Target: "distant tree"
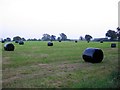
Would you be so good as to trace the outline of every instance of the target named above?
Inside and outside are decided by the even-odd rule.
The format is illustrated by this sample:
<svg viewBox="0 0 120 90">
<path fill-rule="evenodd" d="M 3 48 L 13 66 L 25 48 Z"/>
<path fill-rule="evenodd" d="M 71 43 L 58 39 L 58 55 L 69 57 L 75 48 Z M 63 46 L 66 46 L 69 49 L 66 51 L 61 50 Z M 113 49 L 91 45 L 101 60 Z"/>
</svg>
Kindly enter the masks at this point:
<svg viewBox="0 0 120 90">
<path fill-rule="evenodd" d="M 6 40 L 7 41 L 11 41 L 11 38 L 7 37 Z"/>
<path fill-rule="evenodd" d="M 120 28 L 118 26 L 117 31 L 117 35 L 119 42 L 120 40 Z"/>
<path fill-rule="evenodd" d="M 56 39 L 59 41 L 61 41 L 61 38 L 59 37 Z"/>
<path fill-rule="evenodd" d="M 27 39 L 27 41 L 30 41 L 30 39 Z"/>
<path fill-rule="evenodd" d="M 51 41 L 55 41 L 56 40 L 56 36 L 55 35 L 51 35 Z"/>
<path fill-rule="evenodd" d="M 19 36 L 15 36 L 17 37 L 13 37 L 13 41 L 17 41 L 21 40 L 21 37 Z"/>
<path fill-rule="evenodd" d="M 41 41 L 41 39 L 38 39 L 38 41 Z"/>
<path fill-rule="evenodd" d="M 45 41 L 49 41 L 51 38 L 52 37 L 48 34 L 43 34 L 42 40 Z"/>
<path fill-rule="evenodd" d="M 39 41 L 35 38 L 33 39 L 27 39 L 27 41 Z"/>
<path fill-rule="evenodd" d="M 89 43 L 92 38 L 93 37 L 89 35 L 85 35 L 85 38 L 88 43 Z"/>
<path fill-rule="evenodd" d="M 117 32 L 116 32 L 113 30 L 108 30 L 106 34 L 107 37 L 110 37 L 110 40 L 116 40 L 117 38 Z"/>
<path fill-rule="evenodd" d="M 33 41 L 37 41 L 37 39 L 35 38 L 33 39 L 31 40 Z"/>
<path fill-rule="evenodd" d="M 63 33 L 60 34 L 61 40 L 67 40 L 67 36 Z"/>
<path fill-rule="evenodd" d="M 4 39 L 5 42 L 8 40 Z"/>
<path fill-rule="evenodd" d="M 26 41 L 26 39 L 25 38 L 21 38 L 22 41 Z"/>
<path fill-rule="evenodd" d="M 84 37 L 80 36 L 79 40 L 83 40 L 83 38 Z"/>
<path fill-rule="evenodd" d="M 27 38 L 27 41 L 31 41 L 33 40 L 29 38 L 28 40 Z"/>
</svg>

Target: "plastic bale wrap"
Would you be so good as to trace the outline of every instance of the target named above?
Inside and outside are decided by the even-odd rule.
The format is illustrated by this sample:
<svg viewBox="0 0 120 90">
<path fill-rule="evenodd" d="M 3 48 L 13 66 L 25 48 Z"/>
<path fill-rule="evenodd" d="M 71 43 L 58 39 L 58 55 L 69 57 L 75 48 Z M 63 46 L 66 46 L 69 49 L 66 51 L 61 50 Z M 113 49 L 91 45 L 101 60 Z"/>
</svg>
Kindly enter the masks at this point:
<svg viewBox="0 0 120 90">
<path fill-rule="evenodd" d="M 116 48 L 116 43 L 111 43 L 111 48 Z"/>
<path fill-rule="evenodd" d="M 84 51 L 82 56 L 85 61 L 88 62 L 95 63 L 99 63 L 103 60 L 104 54 L 103 56 L 103 51 L 101 49 L 97 48 L 86 48 L 88 49 L 84 49 L 86 50 Z"/>
<path fill-rule="evenodd" d="M 18 39 L 17 41 L 16 39 L 15 43 L 19 43 Z"/>
<path fill-rule="evenodd" d="M 52 42 L 48 42 L 47 46 L 48 45 L 49 46 L 53 46 L 53 43 Z"/>
<path fill-rule="evenodd" d="M 19 41 L 19 45 L 24 45 L 24 42 L 23 41 Z"/>
<path fill-rule="evenodd" d="M 75 44 L 76 43 L 79 41 L 75 40 Z"/>
<path fill-rule="evenodd" d="M 12 43 L 6 43 L 4 46 L 4 50 L 7 51 L 14 51 L 15 47 Z"/>
</svg>

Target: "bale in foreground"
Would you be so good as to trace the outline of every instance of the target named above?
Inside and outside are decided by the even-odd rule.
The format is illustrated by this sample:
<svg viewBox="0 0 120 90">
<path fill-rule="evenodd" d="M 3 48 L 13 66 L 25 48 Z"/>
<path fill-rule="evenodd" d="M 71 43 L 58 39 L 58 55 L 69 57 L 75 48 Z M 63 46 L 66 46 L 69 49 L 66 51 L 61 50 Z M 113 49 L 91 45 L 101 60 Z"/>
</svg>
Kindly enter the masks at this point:
<svg viewBox="0 0 120 90">
<path fill-rule="evenodd" d="M 12 43 L 6 43 L 4 46 L 4 50 L 7 51 L 14 51 L 15 47 Z"/>
<path fill-rule="evenodd" d="M 98 48 L 87 48 L 83 53 L 82 58 L 83 56 L 83 59 L 87 62 L 96 63 L 100 63 L 103 59 L 104 56 L 102 50 Z"/>
</svg>

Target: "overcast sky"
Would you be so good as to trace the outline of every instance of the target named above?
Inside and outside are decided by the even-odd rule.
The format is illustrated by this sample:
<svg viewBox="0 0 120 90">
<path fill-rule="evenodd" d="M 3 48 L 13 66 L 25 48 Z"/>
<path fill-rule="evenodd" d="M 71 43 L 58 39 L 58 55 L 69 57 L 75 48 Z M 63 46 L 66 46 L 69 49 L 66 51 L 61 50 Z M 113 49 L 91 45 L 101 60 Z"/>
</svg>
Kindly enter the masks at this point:
<svg viewBox="0 0 120 90">
<path fill-rule="evenodd" d="M 55 35 L 58 37 L 60 33 L 64 33 L 66 34 L 68 38 L 78 39 L 81 36 L 85 36 L 86 34 L 90 34 L 93 38 L 105 37 L 105 33 L 110 29 L 115 30 L 118 26 L 118 1 L 120 0 L 0 0 L 0 30 L 1 34 L 0 38 L 4 38 L 8 37 L 12 38 L 15 36 L 20 36 L 26 38 L 26 39 L 31 38 L 37 38 L 37 39 L 41 38 L 44 33 L 47 33 L 51 35 Z"/>
</svg>

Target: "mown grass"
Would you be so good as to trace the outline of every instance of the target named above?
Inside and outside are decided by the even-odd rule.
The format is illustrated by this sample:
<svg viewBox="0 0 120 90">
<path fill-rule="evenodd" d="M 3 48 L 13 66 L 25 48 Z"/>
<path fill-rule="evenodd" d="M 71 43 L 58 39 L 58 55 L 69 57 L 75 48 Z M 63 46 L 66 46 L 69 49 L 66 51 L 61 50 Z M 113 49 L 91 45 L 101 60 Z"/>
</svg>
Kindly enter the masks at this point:
<svg viewBox="0 0 120 90">
<path fill-rule="evenodd" d="M 4 51 L 3 46 L 2 47 L 2 58 L 3 64 L 2 68 L 3 72 L 3 88 L 117 88 L 118 86 L 119 79 L 118 68 L 118 44 L 119 43 L 115 42 L 117 44 L 117 48 L 111 48 L 110 45 L 113 42 L 103 42 L 105 43 L 93 42 L 88 43 L 80 41 L 82 42 L 75 43 L 71 41 L 72 42 L 59 42 L 55 41 L 53 46 L 52 47 L 48 47 L 46 42 L 41 41 L 37 41 L 35 42 L 25 42 L 25 45 L 19 45 L 13 42 L 15 46 L 15 51 L 10 52 Z M 84 50 L 89 47 L 100 48 L 101 48 L 104 53 L 104 58 L 102 62 L 97 64 L 87 63 L 82 59 L 82 54 Z"/>
</svg>

